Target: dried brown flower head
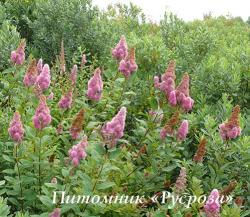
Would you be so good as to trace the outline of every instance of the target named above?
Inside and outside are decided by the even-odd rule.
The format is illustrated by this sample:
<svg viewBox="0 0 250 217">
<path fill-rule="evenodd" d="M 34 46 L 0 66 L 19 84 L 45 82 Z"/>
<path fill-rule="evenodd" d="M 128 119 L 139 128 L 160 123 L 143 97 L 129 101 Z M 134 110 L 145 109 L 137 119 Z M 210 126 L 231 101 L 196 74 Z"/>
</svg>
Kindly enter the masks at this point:
<svg viewBox="0 0 250 217">
<path fill-rule="evenodd" d="M 193 158 L 193 161 L 197 162 L 201 162 L 203 161 L 203 157 L 204 157 L 206 151 L 206 147 L 205 147 L 207 142 L 205 138 L 202 138 L 200 141 L 199 146 L 198 144 L 198 148 Z"/>
<path fill-rule="evenodd" d="M 164 127 L 167 133 L 167 134 L 172 135 L 174 132 L 174 127 L 179 123 L 180 117 L 179 119 L 180 114 L 177 110 L 171 117 L 168 121 Z"/>
<path fill-rule="evenodd" d="M 232 128 L 230 127 L 238 126 L 239 128 L 240 124 L 239 119 L 240 110 L 240 106 L 238 105 L 236 105 L 233 109 L 232 113 L 228 121 L 225 123 L 226 127 Z"/>
<path fill-rule="evenodd" d="M 85 110 L 81 109 L 73 121 L 72 125 L 70 129 L 70 132 L 72 139 L 77 139 L 83 128 L 84 116 L 84 111 Z"/>
<path fill-rule="evenodd" d="M 232 181 L 228 184 L 230 185 L 228 185 L 222 190 L 220 194 L 226 196 L 230 195 L 229 194 L 233 192 L 237 185 L 237 183 L 234 179 L 234 181 Z"/>
</svg>

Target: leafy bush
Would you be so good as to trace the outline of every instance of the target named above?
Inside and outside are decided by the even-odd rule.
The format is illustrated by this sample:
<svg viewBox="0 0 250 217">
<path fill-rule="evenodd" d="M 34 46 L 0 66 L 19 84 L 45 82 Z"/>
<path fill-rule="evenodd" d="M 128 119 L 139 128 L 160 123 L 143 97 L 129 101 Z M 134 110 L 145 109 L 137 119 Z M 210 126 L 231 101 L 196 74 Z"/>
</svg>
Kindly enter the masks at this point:
<svg viewBox="0 0 250 217">
<path fill-rule="evenodd" d="M 249 26 L 243 22 L 236 19 L 225 19 L 223 16 L 216 19 L 209 17 L 203 21 L 196 21 L 188 23 L 185 23 L 171 14 L 169 16 L 165 15 L 165 18 L 161 24 L 163 38 L 167 47 L 171 52 L 171 56 L 176 59 L 182 70 L 187 71 L 194 75 L 193 78 L 195 95 L 198 94 L 202 94 L 207 97 L 207 102 L 212 103 L 217 100 L 221 99 L 223 93 L 227 93 L 237 102 L 244 106 L 248 97 L 245 93 L 243 98 L 241 94 L 249 91 L 249 83 L 245 79 L 249 80 L 250 71 L 248 65 L 247 60 L 249 56 L 249 46 L 247 45 L 249 38 Z M 209 81 L 204 83 L 204 80 Z"/>
<path fill-rule="evenodd" d="M 19 40 L 20 40 L 20 36 L 16 29 L 13 25 L 11 25 L 9 21 L 5 19 L 6 17 L 5 11 L 4 7 L 0 4 L 0 51 L 1 49 L 0 56 L 0 70 L 1 70 L 9 65 L 9 59 L 11 51 L 15 49 L 18 44 Z"/>
<path fill-rule="evenodd" d="M 249 83 L 249 26 L 239 19 L 206 17 L 203 21 L 185 22 L 172 15 L 165 17 L 160 26 L 147 21 L 141 10 L 132 4 L 111 6 L 105 12 L 92 7 L 89 0 L 48 0 L 46 1 L 30 1 L 12 4 L 8 0 L 0 10 L 1 25 L 0 34 L 2 40 L 0 76 L 0 156 L 0 216 L 32 217 L 48 215 L 59 210 L 63 216 L 136 216 L 205 216 L 205 202 L 195 202 L 187 208 L 182 200 L 173 205 L 171 199 L 162 202 L 161 192 L 167 191 L 177 196 L 193 195 L 198 197 L 204 195 L 208 196 L 213 189 L 218 189 L 220 195 L 232 195 L 232 203 L 220 204 L 220 216 L 249 216 L 249 201 L 250 181 L 249 177 L 250 157 L 250 120 L 248 102 L 250 98 Z M 67 195 L 88 195 L 95 199 L 122 195 L 146 197 L 139 203 L 97 203 L 84 204 L 70 203 L 60 204 L 60 191 L 65 191 Z M 130 71 L 130 65 L 137 63 L 138 69 L 125 78 L 119 70 L 119 62 L 111 58 L 111 51 L 123 33 L 130 48 L 135 47 L 135 58 L 131 55 L 122 60 Z M 10 52 L 16 49 L 20 38 L 13 24 L 16 19 L 17 28 L 30 36 L 25 63 L 18 65 L 9 62 Z M 33 57 L 44 57 L 43 64 L 50 63 L 50 74 L 46 65 L 41 73 Z M 64 43 L 66 56 L 56 57 L 60 52 L 62 38 Z M 87 65 L 81 65 L 82 52 L 87 54 Z M 64 58 L 67 64 L 66 73 L 61 70 Z M 74 75 L 74 70 L 70 71 L 75 63 L 78 67 L 78 73 Z M 23 17 L 16 9 L 20 7 L 25 11 Z M 57 202 L 53 202 L 55 190 L 57 194 Z M 168 63 L 174 59 L 167 70 Z M 95 70 L 99 66 L 102 72 Z M 26 12 L 25 5 L 30 5 Z M 93 95 L 98 97 L 93 100 Z"/>
</svg>

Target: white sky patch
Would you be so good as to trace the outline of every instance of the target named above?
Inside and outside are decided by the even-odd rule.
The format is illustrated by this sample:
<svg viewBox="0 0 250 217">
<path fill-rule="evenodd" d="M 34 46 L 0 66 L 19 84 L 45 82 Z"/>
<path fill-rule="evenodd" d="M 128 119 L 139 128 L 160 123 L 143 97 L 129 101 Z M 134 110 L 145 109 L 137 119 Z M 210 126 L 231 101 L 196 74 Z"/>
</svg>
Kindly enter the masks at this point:
<svg viewBox="0 0 250 217">
<path fill-rule="evenodd" d="M 93 5 L 98 5 L 101 9 L 105 9 L 109 4 L 121 3 L 125 4 L 129 4 L 131 2 L 137 5 L 142 8 L 147 17 L 154 21 L 158 21 L 163 17 L 166 10 L 172 12 L 178 16 L 186 21 L 190 21 L 196 19 L 202 19 L 204 14 L 208 14 L 208 12 L 211 12 L 213 16 L 228 15 L 237 16 L 241 16 L 245 21 L 250 15 L 250 0 L 93 0 Z"/>
</svg>

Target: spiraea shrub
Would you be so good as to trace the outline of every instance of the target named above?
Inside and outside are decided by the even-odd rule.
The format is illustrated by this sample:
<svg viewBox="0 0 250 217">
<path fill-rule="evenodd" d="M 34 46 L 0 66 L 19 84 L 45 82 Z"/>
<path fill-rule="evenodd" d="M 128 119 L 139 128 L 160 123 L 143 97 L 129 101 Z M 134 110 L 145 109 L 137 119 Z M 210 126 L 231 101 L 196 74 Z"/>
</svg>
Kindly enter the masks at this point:
<svg viewBox="0 0 250 217">
<path fill-rule="evenodd" d="M 78 56 L 79 62 L 72 62 L 65 54 L 64 41 L 60 43 L 58 57 L 52 65 L 41 59 L 36 59 L 26 53 L 26 43 L 24 39 L 8 54 L 11 66 L 0 73 L 4 84 L 2 89 L 0 135 L 1 172 L 0 177 L 0 196 L 0 213 L 4 216 L 12 215 L 19 216 L 48 216 L 52 217 L 65 216 L 172 216 L 228 216 L 233 213 L 234 217 L 249 216 L 249 155 L 250 147 L 248 118 L 246 108 L 236 104 L 235 98 L 228 94 L 223 93 L 221 98 L 213 105 L 195 91 L 197 79 L 194 71 L 183 70 L 181 58 L 173 59 L 166 57 L 165 69 L 153 76 L 141 75 L 145 72 L 137 60 L 145 58 L 137 54 L 137 47 L 143 50 L 142 45 L 130 43 L 124 34 L 117 43 L 110 48 L 110 68 L 94 65 L 85 54 Z M 176 197 L 189 194 L 198 197 L 207 194 L 207 199 L 202 202 L 194 201 L 190 207 L 179 201 L 171 205 L 171 199 L 163 199 L 166 190 Z M 106 203 L 101 198 L 109 199 L 117 195 L 138 196 L 143 197 L 138 203 Z M 68 195 L 87 195 L 94 199 L 95 203 L 77 203 L 74 198 L 67 202 L 61 203 L 62 192 Z M 230 195 L 232 198 L 230 203 L 223 203 L 218 198 Z M 157 69 L 156 63 L 151 59 L 151 64 Z"/>
</svg>

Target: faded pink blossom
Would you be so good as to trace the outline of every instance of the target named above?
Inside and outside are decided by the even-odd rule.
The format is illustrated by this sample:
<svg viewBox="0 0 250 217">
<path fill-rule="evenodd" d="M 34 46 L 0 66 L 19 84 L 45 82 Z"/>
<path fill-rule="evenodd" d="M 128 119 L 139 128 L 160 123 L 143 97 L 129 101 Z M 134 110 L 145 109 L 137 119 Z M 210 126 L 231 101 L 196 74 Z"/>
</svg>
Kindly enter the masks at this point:
<svg viewBox="0 0 250 217">
<path fill-rule="evenodd" d="M 128 49 L 126 41 L 125 36 L 121 36 L 121 38 L 119 42 L 113 50 L 112 48 L 112 54 L 113 58 L 117 59 L 119 61 L 125 58 L 128 54 Z"/>
<path fill-rule="evenodd" d="M 88 145 L 87 136 L 84 136 L 84 137 L 81 142 L 76 145 L 75 145 L 69 150 L 68 155 L 69 153 L 69 157 L 71 161 L 71 162 L 75 167 L 79 165 L 80 161 L 80 160 L 85 159 L 87 155 L 85 150 Z"/>
<path fill-rule="evenodd" d="M 72 102 L 72 97 L 73 95 L 72 90 L 70 90 L 66 93 L 68 94 L 63 95 L 60 100 L 58 104 L 59 108 L 62 109 L 67 109 L 71 108 Z"/>
<path fill-rule="evenodd" d="M 38 75 L 39 74 L 42 72 L 43 66 L 43 60 L 40 58 L 37 64 Z"/>
<path fill-rule="evenodd" d="M 83 68 L 87 62 L 86 58 L 86 54 L 82 54 L 81 64 L 81 68 Z"/>
<path fill-rule="evenodd" d="M 220 208 L 219 195 L 219 191 L 217 189 L 213 189 L 208 198 L 204 207 L 205 213 L 207 217 L 219 217 L 220 215 Z"/>
<path fill-rule="evenodd" d="M 158 76 L 154 76 L 154 87 L 158 89 L 160 89 L 160 84 L 159 77 Z"/>
<path fill-rule="evenodd" d="M 135 72 L 136 71 L 138 67 L 135 61 L 135 50 L 136 49 L 132 48 L 131 49 L 128 56 L 124 59 L 121 60 L 119 66 L 119 71 L 126 77 L 124 78 L 129 78 L 131 74 Z"/>
<path fill-rule="evenodd" d="M 184 140 L 186 137 L 188 133 L 189 129 L 188 130 L 189 126 L 188 122 L 187 120 L 183 120 L 178 130 L 177 137 L 179 140 Z"/>
<path fill-rule="evenodd" d="M 38 75 L 36 83 L 40 88 L 43 91 L 49 88 L 51 80 L 50 71 L 49 65 L 47 64 L 46 63 L 43 67 L 42 72 Z"/>
<path fill-rule="evenodd" d="M 223 140 L 227 140 L 234 139 L 239 136 L 240 136 L 241 132 L 239 117 L 240 113 L 240 106 L 238 105 L 236 105 L 233 109 L 231 116 L 228 121 L 219 125 L 220 133 L 221 136 Z"/>
<path fill-rule="evenodd" d="M 180 193 L 184 191 L 186 187 L 187 177 L 186 179 L 187 174 L 186 176 L 186 170 L 183 166 L 181 169 L 178 177 L 175 184 L 175 191 L 176 193 Z"/>
<path fill-rule="evenodd" d="M 40 130 L 49 125 L 51 121 L 51 117 L 49 108 L 46 103 L 46 98 L 45 96 L 41 96 L 40 99 L 40 101 L 35 113 L 35 115 L 33 117 L 33 121 L 35 128 Z"/>
<path fill-rule="evenodd" d="M 55 208 L 57 209 L 54 209 L 52 213 L 49 214 L 49 217 L 60 217 L 61 213 L 61 210 L 59 208 Z"/>
<path fill-rule="evenodd" d="M 126 107 L 122 107 L 116 115 L 116 116 L 113 117 L 112 120 L 104 124 L 101 131 L 103 137 L 108 146 L 108 147 L 113 148 L 117 142 L 124 134 L 125 123 L 127 110 Z"/>
<path fill-rule="evenodd" d="M 168 134 L 168 132 L 166 128 L 164 127 L 163 127 L 160 132 L 160 137 L 161 139 L 165 139 Z"/>
<path fill-rule="evenodd" d="M 54 96 L 54 93 L 52 92 L 47 96 L 47 100 L 53 100 Z"/>
<path fill-rule="evenodd" d="M 26 87 L 29 87 L 35 84 L 36 82 L 38 73 L 36 65 L 36 60 L 34 59 L 29 65 L 24 77 L 23 82 Z"/>
<path fill-rule="evenodd" d="M 56 131 L 57 131 L 57 135 L 58 135 L 62 134 L 63 130 L 63 126 L 60 122 L 60 124 L 58 124 Z"/>
<path fill-rule="evenodd" d="M 25 57 L 25 47 L 26 45 L 25 40 L 22 40 L 19 45 L 17 49 L 16 50 L 11 52 L 11 60 L 14 64 L 21 65 L 24 63 Z"/>
<path fill-rule="evenodd" d="M 155 110 L 149 110 L 148 114 L 150 115 L 155 123 L 160 123 L 162 120 L 164 116 L 164 115 L 161 110 L 153 111 Z"/>
<path fill-rule="evenodd" d="M 101 70 L 98 68 L 97 68 L 94 73 L 93 77 L 88 81 L 88 87 L 87 94 L 88 98 L 95 101 L 99 101 L 100 100 L 102 96 L 103 84 L 101 74 Z"/>
<path fill-rule="evenodd" d="M 21 117 L 19 113 L 20 112 L 15 112 L 13 118 L 10 123 L 8 131 L 11 138 L 16 142 L 21 142 L 23 138 L 24 134 L 24 131 L 23 126 L 21 121 Z"/>
<path fill-rule="evenodd" d="M 74 86 L 76 84 L 77 76 L 77 69 L 78 71 L 77 65 L 74 65 L 72 69 L 71 70 L 70 78 L 72 86 Z"/>
</svg>

